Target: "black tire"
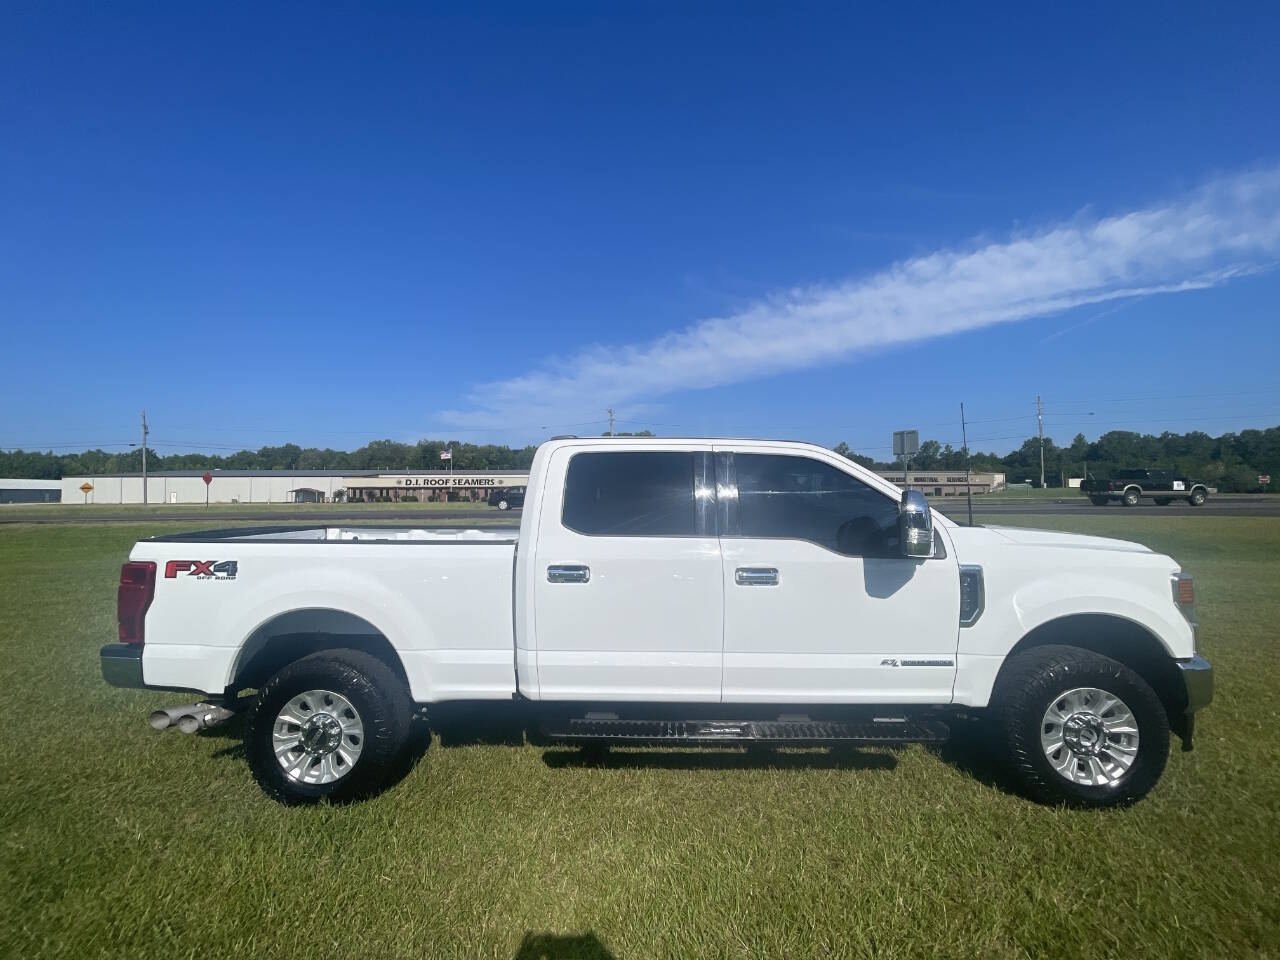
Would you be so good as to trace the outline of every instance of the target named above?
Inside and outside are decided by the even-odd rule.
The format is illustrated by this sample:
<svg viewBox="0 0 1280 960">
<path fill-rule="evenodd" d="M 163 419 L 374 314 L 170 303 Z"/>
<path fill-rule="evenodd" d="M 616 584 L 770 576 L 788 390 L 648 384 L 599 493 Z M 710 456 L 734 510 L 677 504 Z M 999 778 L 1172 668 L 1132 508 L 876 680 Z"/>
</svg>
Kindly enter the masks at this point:
<svg viewBox="0 0 1280 960">
<path fill-rule="evenodd" d="M 1188 502 L 1193 506 L 1201 506 L 1207 501 L 1207 491 L 1202 488 L 1194 488 L 1188 498 Z"/>
<path fill-rule="evenodd" d="M 1169 724 L 1163 705 L 1152 689 L 1138 674 L 1117 661 L 1091 651 L 1069 646 L 1052 645 L 1035 648 L 1015 656 L 1000 674 L 993 692 L 993 726 L 1004 749 L 1011 778 L 1022 792 L 1038 802 L 1100 809 L 1131 804 L 1145 796 L 1157 783 L 1167 763 L 1170 740 Z M 1138 753 L 1131 766 L 1114 784 L 1103 786 L 1076 783 L 1055 771 L 1040 742 L 1041 724 L 1051 703 L 1071 689 L 1093 686 L 1122 699 L 1132 712 L 1138 728 Z"/>
<path fill-rule="evenodd" d="M 1168 506 L 1171 502 L 1171 498 L 1154 498 L 1155 504 L 1161 506 Z"/>
<path fill-rule="evenodd" d="M 394 769 L 405 748 L 415 707 L 403 681 L 382 661 L 366 653 L 350 649 L 334 649 L 311 654 L 283 667 L 261 688 L 247 718 L 246 752 L 253 777 L 268 796 L 285 805 L 309 804 L 325 800 L 341 802 L 364 798 L 378 792 Z M 310 690 L 327 690 L 346 698 L 356 710 L 364 728 L 360 753 L 348 772 L 329 784 L 308 784 L 289 778 L 273 750 L 273 727 L 278 713 L 293 697 Z"/>
<path fill-rule="evenodd" d="M 1095 506 L 1106 506 L 1109 502 L 1109 498 L 1104 496 L 1091 496 L 1089 498 L 1090 502 Z"/>
<path fill-rule="evenodd" d="M 1136 488 L 1131 488 L 1124 491 L 1122 498 L 1122 503 L 1127 507 L 1132 507 L 1138 505 L 1141 494 Z"/>
</svg>

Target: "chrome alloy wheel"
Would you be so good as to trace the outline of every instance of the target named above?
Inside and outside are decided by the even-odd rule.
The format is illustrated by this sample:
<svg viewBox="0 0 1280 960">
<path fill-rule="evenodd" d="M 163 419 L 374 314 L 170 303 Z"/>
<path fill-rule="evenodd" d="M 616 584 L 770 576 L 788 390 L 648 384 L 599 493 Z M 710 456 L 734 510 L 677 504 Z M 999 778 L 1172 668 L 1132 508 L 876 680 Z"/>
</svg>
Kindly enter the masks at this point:
<svg viewBox="0 0 1280 960">
<path fill-rule="evenodd" d="M 363 749 L 364 733 L 362 720 L 352 703 L 340 694 L 323 690 L 310 690 L 293 697 L 280 709 L 273 726 L 273 748 L 280 765 L 291 780 L 305 784 L 329 784 L 347 775 L 354 767 Z"/>
<path fill-rule="evenodd" d="M 1088 786 L 1112 786 L 1119 782 L 1130 769 L 1138 755 L 1139 737 L 1137 721 L 1129 707 L 1119 697 L 1097 688 L 1077 688 L 1065 692 L 1051 702 L 1043 717 L 1041 728 L 1041 744 L 1049 763 L 1060 776 L 1071 782 Z"/>
</svg>

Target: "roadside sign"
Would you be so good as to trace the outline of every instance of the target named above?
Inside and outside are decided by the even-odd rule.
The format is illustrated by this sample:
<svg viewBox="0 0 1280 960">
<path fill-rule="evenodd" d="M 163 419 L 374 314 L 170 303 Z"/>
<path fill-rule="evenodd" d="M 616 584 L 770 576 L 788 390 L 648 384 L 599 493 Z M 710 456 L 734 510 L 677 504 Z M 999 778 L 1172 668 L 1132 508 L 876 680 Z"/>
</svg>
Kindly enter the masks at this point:
<svg viewBox="0 0 1280 960">
<path fill-rule="evenodd" d="M 893 432 L 893 453 L 895 457 L 910 457 L 917 454 L 919 446 L 917 430 Z"/>
<path fill-rule="evenodd" d="M 210 472 L 207 471 L 203 474 L 202 479 L 206 486 L 210 485 L 213 478 Z"/>
<path fill-rule="evenodd" d="M 89 493 L 94 489 L 92 484 L 86 481 L 79 488 L 81 492 L 87 495 Z"/>
</svg>

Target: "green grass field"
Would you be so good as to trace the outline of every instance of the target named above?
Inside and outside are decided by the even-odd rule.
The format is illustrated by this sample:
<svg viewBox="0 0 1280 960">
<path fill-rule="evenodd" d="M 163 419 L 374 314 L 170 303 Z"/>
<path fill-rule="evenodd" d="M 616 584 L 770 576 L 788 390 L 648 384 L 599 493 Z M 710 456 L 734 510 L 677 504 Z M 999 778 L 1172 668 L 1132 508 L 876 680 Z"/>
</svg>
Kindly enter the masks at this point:
<svg viewBox="0 0 1280 960">
<path fill-rule="evenodd" d="M 0 528 L 0 654 L 3 664 L 4 773 L 0 783 L 0 957 L 478 958 L 1017 957 L 1235 957 L 1280 955 L 1280 674 L 1274 626 L 1280 618 L 1280 519 L 1124 516 L 1119 510 L 1081 518 L 1018 518 L 1019 522 L 1127 537 L 1171 553 L 1197 575 L 1204 650 L 1217 667 L 1218 700 L 1202 718 L 1195 753 L 1173 753 L 1164 780 L 1149 798 L 1127 811 L 1073 812 L 1036 806 L 995 786 L 980 758 L 959 749 L 778 752 L 617 751 L 599 767 L 585 764 L 578 752 L 486 743 L 447 745 L 438 737 L 397 787 L 362 805 L 286 810 L 266 800 L 249 779 L 234 728 L 194 737 L 149 730 L 145 713 L 175 696 L 111 690 L 98 679 L 97 647 L 113 636 L 116 573 L 132 540 L 168 529 L 162 525 Z"/>
</svg>

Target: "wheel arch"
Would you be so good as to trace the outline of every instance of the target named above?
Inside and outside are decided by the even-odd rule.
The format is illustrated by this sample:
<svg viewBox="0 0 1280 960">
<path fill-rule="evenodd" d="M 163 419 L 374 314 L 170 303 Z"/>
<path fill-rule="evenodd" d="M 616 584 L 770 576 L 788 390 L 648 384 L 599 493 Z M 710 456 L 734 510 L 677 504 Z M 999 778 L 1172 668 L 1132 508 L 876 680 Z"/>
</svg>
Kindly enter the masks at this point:
<svg viewBox="0 0 1280 960">
<path fill-rule="evenodd" d="M 1081 648 L 1119 661 L 1143 678 L 1152 688 L 1164 707 L 1171 727 L 1180 738 L 1186 739 L 1186 692 L 1179 668 L 1162 641 L 1147 627 L 1133 620 L 1113 614 L 1081 613 L 1061 616 L 1038 625 L 1021 638 L 1008 653 L 996 677 L 994 690 L 1018 654 L 1038 647 L 1056 645 Z"/>
<path fill-rule="evenodd" d="M 255 628 L 242 644 L 232 665 L 227 686 L 233 693 L 242 689 L 258 687 L 285 665 L 310 654 L 331 649 L 355 649 L 368 653 L 383 662 L 408 686 L 408 678 L 401 658 L 385 632 L 363 617 L 345 610 L 329 607 L 307 607 L 275 614 Z"/>
</svg>

